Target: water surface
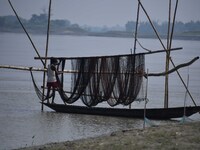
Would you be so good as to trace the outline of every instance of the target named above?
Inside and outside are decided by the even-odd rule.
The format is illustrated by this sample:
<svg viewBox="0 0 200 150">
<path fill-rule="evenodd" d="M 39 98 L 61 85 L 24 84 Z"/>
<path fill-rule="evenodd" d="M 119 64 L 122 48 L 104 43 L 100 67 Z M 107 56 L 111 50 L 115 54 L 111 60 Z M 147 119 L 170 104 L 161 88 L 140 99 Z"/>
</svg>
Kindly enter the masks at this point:
<svg viewBox="0 0 200 150">
<path fill-rule="evenodd" d="M 34 145 L 38 145 L 53 142 L 72 140 L 106 134 L 118 130 L 134 128 L 142 128 L 143 120 L 100 116 L 95 116 L 72 114 L 68 114 L 56 113 L 45 107 L 44 112 L 41 112 L 41 106 L 33 88 L 30 73 L 25 71 L 21 71 L 4 69 L 0 69 L 0 139 L 0 149 L 10 149 Z M 89 36 L 67 36 L 55 35 L 50 37 L 49 56 L 62 56 L 66 57 L 77 56 L 95 56 L 119 54 L 126 53 L 130 53 L 130 50 L 133 46 L 133 39 L 129 38 L 87 37 Z M 37 56 L 32 47 L 25 34 L 1 33 L 0 36 L 0 54 L 0 65 L 8 65 L 25 66 L 42 67 L 40 60 L 34 60 L 34 57 Z M 172 47 L 184 47 L 181 51 L 172 52 L 172 58 L 175 64 L 183 63 L 192 59 L 193 57 L 200 56 L 200 45 L 199 41 L 187 41 L 175 40 Z M 188 74 L 190 74 L 189 79 L 189 88 L 197 104 L 200 104 L 200 62 L 199 60 L 191 66 L 180 70 L 181 75 L 186 82 Z M 164 77 L 153 77 L 149 78 L 148 91 L 148 97 L 150 101 L 148 102 L 147 107 L 163 107 L 164 83 Z M 185 94 L 185 90 L 180 80 L 175 73 L 170 76 L 170 106 L 183 106 Z M 164 53 L 153 55 L 148 55 L 146 58 L 146 69 L 148 68 L 150 72 L 159 72 L 164 71 L 165 57 Z M 33 40 L 42 57 L 43 55 L 44 57 L 46 36 L 40 35 L 32 35 Z M 139 39 L 143 46 L 154 50 L 162 48 L 156 39 Z M 34 73 L 35 77 L 38 84 L 41 84 L 42 78 L 42 73 Z M 139 103 L 134 103 L 132 107 L 144 107 L 144 102 Z M 171 123 L 172 122 L 158 121 L 153 122 L 160 125 L 162 124 Z M 188 97 L 187 101 L 187 105 L 193 105 L 192 101 Z M 191 117 L 195 120 L 200 120 L 198 114 Z M 138 47 L 137 52 L 145 52 L 140 48 Z M 55 101 L 60 102 L 58 94 Z"/>
</svg>

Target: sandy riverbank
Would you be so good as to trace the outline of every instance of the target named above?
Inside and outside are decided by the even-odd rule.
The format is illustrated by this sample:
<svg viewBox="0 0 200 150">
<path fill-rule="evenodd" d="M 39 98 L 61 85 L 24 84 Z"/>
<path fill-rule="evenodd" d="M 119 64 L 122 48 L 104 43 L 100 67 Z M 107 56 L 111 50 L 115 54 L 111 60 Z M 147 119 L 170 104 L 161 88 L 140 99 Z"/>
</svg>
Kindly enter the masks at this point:
<svg viewBox="0 0 200 150">
<path fill-rule="evenodd" d="M 182 124 L 178 123 L 170 125 L 166 125 L 155 127 L 146 128 L 145 130 L 141 129 L 137 129 L 122 131 L 115 132 L 108 135 L 104 135 L 99 137 L 93 138 L 83 139 L 74 141 L 70 141 L 58 143 L 52 143 L 40 146 L 36 146 L 27 148 L 23 148 L 23 150 L 81 150 L 109 150 L 122 150 L 127 149 L 125 150 L 134 149 L 182 149 L 180 150 L 187 149 L 200 149 L 200 122 L 191 122 Z"/>
</svg>

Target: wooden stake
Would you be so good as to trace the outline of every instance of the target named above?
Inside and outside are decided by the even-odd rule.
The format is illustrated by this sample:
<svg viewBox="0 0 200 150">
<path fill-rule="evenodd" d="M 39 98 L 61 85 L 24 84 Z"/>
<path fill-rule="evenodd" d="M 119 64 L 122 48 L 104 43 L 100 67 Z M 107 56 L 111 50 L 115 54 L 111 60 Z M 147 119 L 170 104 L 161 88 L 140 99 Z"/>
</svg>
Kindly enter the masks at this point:
<svg viewBox="0 0 200 150">
<path fill-rule="evenodd" d="M 144 109 L 144 120 L 143 129 L 145 129 L 146 119 L 146 111 L 147 99 L 148 85 L 148 76 L 147 76 L 146 87 L 145 97 L 145 101 L 143 102 L 145 102 Z M 148 68 L 147 70 L 147 75 L 148 75 Z"/>
<path fill-rule="evenodd" d="M 168 22 L 168 26 L 167 41 L 167 50 L 168 52 L 166 54 L 166 61 L 165 68 L 165 72 L 168 72 L 169 70 L 169 64 L 170 50 L 169 52 L 170 46 L 169 48 L 170 44 L 169 45 L 170 41 L 170 32 L 171 16 L 171 0 L 169 0 L 169 9 Z M 165 79 L 165 87 L 164 102 L 164 108 L 168 108 L 168 104 L 169 88 L 169 78 L 168 74 L 166 74 Z"/>
<path fill-rule="evenodd" d="M 186 103 L 188 91 L 186 90 L 185 94 L 184 103 L 184 116 L 183 117 L 187 116 L 186 115 Z M 188 70 L 187 83 L 187 88 L 189 88 L 189 72 Z"/>
</svg>

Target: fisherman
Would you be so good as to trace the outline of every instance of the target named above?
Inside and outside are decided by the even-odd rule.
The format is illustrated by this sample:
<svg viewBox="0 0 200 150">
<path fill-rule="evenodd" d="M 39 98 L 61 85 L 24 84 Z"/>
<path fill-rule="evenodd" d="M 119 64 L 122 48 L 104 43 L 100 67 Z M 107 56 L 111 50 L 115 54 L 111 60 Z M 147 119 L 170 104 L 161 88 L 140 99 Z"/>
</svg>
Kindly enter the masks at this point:
<svg viewBox="0 0 200 150">
<path fill-rule="evenodd" d="M 54 58 L 51 58 L 50 60 L 50 64 L 48 65 L 47 72 L 47 78 L 48 76 L 47 81 L 47 89 L 48 87 L 47 92 L 47 103 L 49 103 L 49 99 L 52 95 L 52 104 L 54 103 L 55 93 L 56 88 L 60 87 L 59 86 L 59 84 L 56 78 L 56 75 L 57 71 L 56 67 L 58 64 L 58 60 Z M 50 97 L 50 92 L 52 89 L 52 94 Z"/>
</svg>

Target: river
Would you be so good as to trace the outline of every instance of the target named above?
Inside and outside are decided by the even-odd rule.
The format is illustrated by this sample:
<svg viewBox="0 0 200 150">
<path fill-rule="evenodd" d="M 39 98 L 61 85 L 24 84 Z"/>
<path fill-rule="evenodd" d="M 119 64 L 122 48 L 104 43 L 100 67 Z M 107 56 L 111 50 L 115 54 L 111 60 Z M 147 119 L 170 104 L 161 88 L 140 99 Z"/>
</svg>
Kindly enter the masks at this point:
<svg viewBox="0 0 200 150">
<path fill-rule="evenodd" d="M 110 117 L 55 113 L 51 110 L 45 107 L 43 112 L 41 112 L 41 105 L 34 91 L 30 74 L 28 71 L 20 71 L 16 70 L 0 69 L 0 149 L 10 149 L 43 144 L 51 142 L 71 141 L 77 139 L 96 136 L 110 133 L 114 131 L 133 128 L 142 128 L 143 123 L 143 119 L 133 119 Z M 49 51 L 48 56 L 62 56 L 66 57 L 77 56 L 95 56 L 119 54 L 129 54 L 133 45 L 133 39 L 129 38 L 96 37 L 86 36 L 50 35 Z M 42 67 L 41 61 L 33 59 L 37 56 L 28 39 L 25 34 L 5 33 L 1 33 L 0 36 L 0 65 L 10 65 L 23 66 Z M 174 40 L 171 47 L 183 47 L 183 50 L 171 52 L 173 61 L 177 65 L 189 61 L 193 58 L 200 55 L 200 41 L 178 40 Z M 192 95 L 198 105 L 200 104 L 200 62 L 199 60 L 191 66 L 180 70 L 180 73 L 186 83 L 188 75 L 189 73 L 189 88 Z M 148 83 L 148 97 L 149 101 L 146 107 L 163 107 L 164 83 L 164 77 L 150 77 Z M 184 106 L 185 90 L 181 82 L 176 73 L 170 74 L 170 83 L 169 106 Z M 160 53 L 158 54 L 146 56 L 146 63 L 145 65 L 149 72 L 160 72 L 164 71 L 165 57 L 165 53 Z M 45 50 L 46 36 L 42 35 L 31 35 L 33 41 L 41 56 L 44 56 Z M 153 50 L 163 49 L 157 39 L 139 39 L 141 44 L 146 47 Z M 41 84 L 42 78 L 42 73 L 36 73 L 35 75 L 38 83 Z M 155 124 L 160 125 L 172 122 L 168 121 L 153 121 Z M 132 107 L 143 107 L 145 103 L 141 102 L 142 103 L 134 103 Z M 190 117 L 194 120 L 200 120 L 199 114 L 196 114 Z M 188 105 L 194 105 L 188 96 L 186 103 Z M 144 52 L 144 50 L 138 46 L 137 52 Z M 59 102 L 59 98 L 57 94 L 57 99 Z"/>
</svg>

